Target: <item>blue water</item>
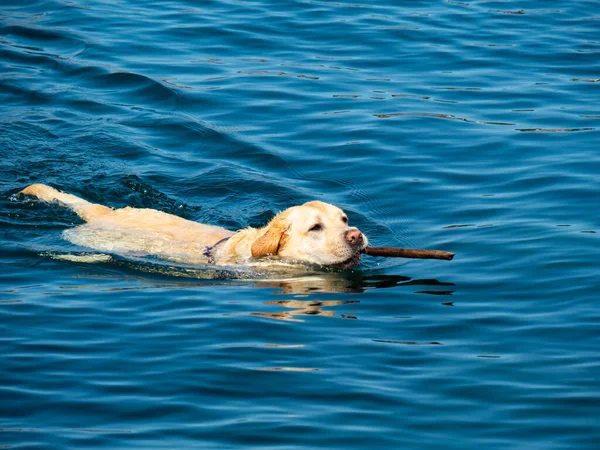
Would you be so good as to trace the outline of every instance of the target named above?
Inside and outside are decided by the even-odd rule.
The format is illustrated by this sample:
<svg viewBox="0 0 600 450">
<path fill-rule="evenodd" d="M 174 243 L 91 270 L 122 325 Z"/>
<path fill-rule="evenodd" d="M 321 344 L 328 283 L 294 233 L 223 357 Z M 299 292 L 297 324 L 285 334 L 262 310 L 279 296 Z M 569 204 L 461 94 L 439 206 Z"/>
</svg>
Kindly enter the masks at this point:
<svg viewBox="0 0 600 450">
<path fill-rule="evenodd" d="M 0 447 L 15 449 L 172 449 L 203 448 L 344 449 L 415 448 L 572 449 L 600 447 L 600 313 L 598 271 L 600 264 L 600 7 L 599 1 L 453 1 L 367 2 L 289 0 L 219 1 L 3 0 L 0 13 Z M 102 257 L 64 241 L 62 233 L 82 222 L 71 211 L 15 195 L 31 182 L 41 182 L 106 205 L 148 207 L 233 229 L 264 224 L 279 210 L 314 198 L 341 206 L 373 244 L 442 249 L 458 254 L 453 262 L 367 258 L 357 270 L 289 280 L 228 280 L 225 274 L 112 255 Z"/>
</svg>

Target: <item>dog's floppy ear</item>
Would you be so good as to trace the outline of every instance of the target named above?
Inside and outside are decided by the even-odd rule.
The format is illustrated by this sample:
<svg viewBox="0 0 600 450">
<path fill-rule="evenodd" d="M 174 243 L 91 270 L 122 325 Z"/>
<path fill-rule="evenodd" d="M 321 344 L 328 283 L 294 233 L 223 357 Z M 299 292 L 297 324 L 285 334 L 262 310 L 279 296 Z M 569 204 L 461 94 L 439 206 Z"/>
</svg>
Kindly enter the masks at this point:
<svg viewBox="0 0 600 450">
<path fill-rule="evenodd" d="M 279 249 L 284 246 L 287 237 L 286 233 L 290 227 L 288 214 L 286 212 L 276 215 L 266 228 L 266 231 L 251 245 L 251 252 L 253 257 L 259 257 L 277 254 Z"/>
</svg>

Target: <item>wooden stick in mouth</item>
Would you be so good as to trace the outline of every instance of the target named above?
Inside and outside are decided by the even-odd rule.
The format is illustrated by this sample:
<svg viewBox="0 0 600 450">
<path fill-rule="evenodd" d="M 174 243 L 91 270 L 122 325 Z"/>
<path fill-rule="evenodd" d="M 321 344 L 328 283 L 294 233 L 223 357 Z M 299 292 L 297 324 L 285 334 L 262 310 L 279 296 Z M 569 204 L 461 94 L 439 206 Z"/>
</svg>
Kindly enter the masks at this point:
<svg viewBox="0 0 600 450">
<path fill-rule="evenodd" d="M 454 253 L 437 250 L 411 249 L 407 248 L 378 247 L 368 247 L 362 252 L 371 256 L 394 257 L 429 259 L 435 259 L 452 260 L 455 254 Z"/>
</svg>

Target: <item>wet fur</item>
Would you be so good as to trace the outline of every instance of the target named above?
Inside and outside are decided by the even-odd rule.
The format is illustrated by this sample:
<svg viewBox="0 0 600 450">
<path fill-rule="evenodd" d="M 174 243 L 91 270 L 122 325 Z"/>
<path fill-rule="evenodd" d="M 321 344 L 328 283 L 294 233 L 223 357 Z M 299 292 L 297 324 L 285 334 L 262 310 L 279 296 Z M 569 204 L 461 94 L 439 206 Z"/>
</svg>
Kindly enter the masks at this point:
<svg viewBox="0 0 600 450">
<path fill-rule="evenodd" d="M 341 209 L 323 202 L 315 201 L 292 207 L 276 215 L 267 226 L 260 228 L 248 228 L 234 232 L 223 228 L 191 221 L 156 210 L 127 207 L 115 210 L 106 206 L 91 203 L 74 195 L 61 192 L 46 185 L 34 184 L 20 192 L 48 202 L 56 201 L 73 210 L 88 223 L 74 229 L 96 236 L 96 240 L 75 239 L 70 239 L 76 243 L 102 249 L 110 242 L 112 249 L 121 244 L 123 248 L 170 259 L 174 255 L 180 260 L 193 263 L 207 262 L 202 250 L 225 238 L 230 238 L 216 247 L 213 255 L 216 264 L 242 263 L 252 258 L 276 256 L 286 260 L 325 265 L 354 266 L 360 259 L 360 253 L 368 244 L 367 238 L 344 221 L 346 216 Z M 346 235 L 353 230 L 360 235 L 359 243 L 349 243 Z M 103 231 L 106 237 L 117 231 L 119 238 L 102 241 Z M 311 226 L 316 223 L 322 224 L 322 230 L 310 231 Z"/>
</svg>

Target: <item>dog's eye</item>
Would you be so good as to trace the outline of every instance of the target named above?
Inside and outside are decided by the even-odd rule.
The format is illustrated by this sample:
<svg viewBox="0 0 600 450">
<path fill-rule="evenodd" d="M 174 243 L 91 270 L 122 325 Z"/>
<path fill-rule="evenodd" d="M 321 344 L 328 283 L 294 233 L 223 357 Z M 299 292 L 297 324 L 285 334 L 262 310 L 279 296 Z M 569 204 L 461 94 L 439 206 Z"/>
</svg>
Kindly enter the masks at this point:
<svg viewBox="0 0 600 450">
<path fill-rule="evenodd" d="M 318 223 L 314 225 L 308 230 L 311 231 L 319 231 L 323 229 L 323 228 L 322 224 Z"/>
<path fill-rule="evenodd" d="M 346 225 L 348 222 L 348 217 L 344 216 L 343 215 L 342 220 Z"/>
</svg>

